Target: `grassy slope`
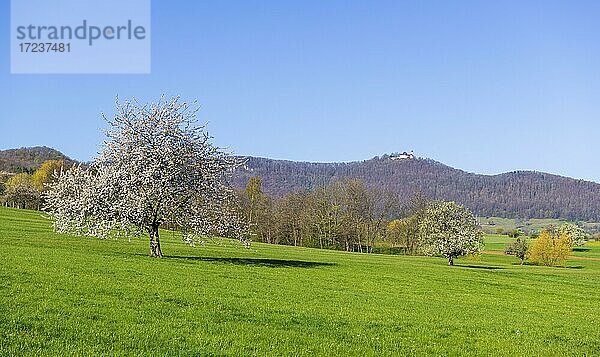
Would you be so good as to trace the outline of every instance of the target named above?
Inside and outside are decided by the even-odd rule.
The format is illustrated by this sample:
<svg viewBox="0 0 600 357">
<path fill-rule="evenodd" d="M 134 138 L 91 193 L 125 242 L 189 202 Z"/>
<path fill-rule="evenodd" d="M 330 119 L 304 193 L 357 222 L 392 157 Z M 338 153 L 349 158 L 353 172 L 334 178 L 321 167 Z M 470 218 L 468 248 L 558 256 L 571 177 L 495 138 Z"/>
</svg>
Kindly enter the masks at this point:
<svg viewBox="0 0 600 357">
<path fill-rule="evenodd" d="M 146 257 L 146 240 L 102 240 L 55 235 L 38 213 L 0 208 L 0 241 L 3 253 L 0 263 L 0 355 L 178 354 L 281 355 L 345 354 L 362 355 L 421 354 L 478 355 L 537 355 L 594 354 L 600 350 L 600 260 L 571 259 L 566 265 L 579 268 L 551 268 L 515 265 L 517 259 L 496 254 L 486 254 L 477 260 L 460 259 L 456 267 L 447 267 L 444 260 L 436 258 L 370 255 L 256 244 L 249 250 L 230 242 L 193 248 L 184 245 L 168 233 L 163 234 L 163 250 L 169 257 L 159 260 Z M 583 258 L 600 256 L 600 245 L 575 254 Z M 503 247 L 502 237 L 491 237 L 491 248 Z"/>
</svg>

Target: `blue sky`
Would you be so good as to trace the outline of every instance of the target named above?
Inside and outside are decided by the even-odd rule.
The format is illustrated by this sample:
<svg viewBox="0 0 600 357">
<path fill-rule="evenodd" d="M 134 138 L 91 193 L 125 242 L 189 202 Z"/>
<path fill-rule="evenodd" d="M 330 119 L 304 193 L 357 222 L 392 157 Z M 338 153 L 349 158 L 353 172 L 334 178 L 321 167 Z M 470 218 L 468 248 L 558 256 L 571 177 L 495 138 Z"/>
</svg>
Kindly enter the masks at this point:
<svg viewBox="0 0 600 357">
<path fill-rule="evenodd" d="M 200 102 L 199 120 L 208 122 L 208 130 L 219 146 L 228 147 L 237 154 L 307 161 L 354 161 L 396 151 L 413 150 L 418 154 L 468 171 L 491 174 L 521 169 L 532 169 L 600 182 L 600 1 L 194 1 L 152 1 L 152 72 L 148 75 L 11 75 L 9 48 L 9 0 L 0 0 L 0 69 L 0 149 L 40 145 L 52 146 L 79 160 L 92 160 L 103 138 L 101 112 L 112 114 L 115 96 L 154 99 L 165 93 Z"/>
</svg>

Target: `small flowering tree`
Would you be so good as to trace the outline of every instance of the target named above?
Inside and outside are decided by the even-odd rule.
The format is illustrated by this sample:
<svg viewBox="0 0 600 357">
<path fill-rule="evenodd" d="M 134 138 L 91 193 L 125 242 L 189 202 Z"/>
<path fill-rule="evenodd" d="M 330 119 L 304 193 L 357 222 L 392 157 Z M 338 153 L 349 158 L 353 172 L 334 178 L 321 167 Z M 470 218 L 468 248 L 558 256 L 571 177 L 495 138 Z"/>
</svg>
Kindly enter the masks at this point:
<svg viewBox="0 0 600 357">
<path fill-rule="evenodd" d="M 586 242 L 588 237 L 584 230 L 579 226 L 572 223 L 565 223 L 558 227 L 558 233 L 566 235 L 570 237 L 573 246 L 583 246 Z"/>
<path fill-rule="evenodd" d="M 483 245 L 483 235 L 479 225 L 476 219 L 468 209 L 453 202 L 434 202 L 428 206 L 419 225 L 419 230 L 424 253 L 430 255 L 442 255 L 448 259 L 448 265 L 454 265 L 454 258 L 470 254 L 475 254 L 479 253 Z"/>
<path fill-rule="evenodd" d="M 217 234 L 241 238 L 243 230 L 234 206 L 234 194 L 226 181 L 228 174 L 241 163 L 213 145 L 203 127 L 196 125 L 196 110 L 176 97 L 168 100 L 162 99 L 156 103 L 142 105 L 135 101 L 117 102 L 115 118 L 108 120 L 111 128 L 106 132 L 107 138 L 98 158 L 86 168 L 77 166 L 60 173 L 46 194 L 46 208 L 54 222 L 55 231 L 83 235 L 105 237 L 111 234 L 137 234 L 146 231 L 150 239 L 150 256 L 162 257 L 159 236 L 159 226 L 167 224 L 182 230 L 185 240 L 191 243 L 195 237 L 206 234 Z"/>
</svg>

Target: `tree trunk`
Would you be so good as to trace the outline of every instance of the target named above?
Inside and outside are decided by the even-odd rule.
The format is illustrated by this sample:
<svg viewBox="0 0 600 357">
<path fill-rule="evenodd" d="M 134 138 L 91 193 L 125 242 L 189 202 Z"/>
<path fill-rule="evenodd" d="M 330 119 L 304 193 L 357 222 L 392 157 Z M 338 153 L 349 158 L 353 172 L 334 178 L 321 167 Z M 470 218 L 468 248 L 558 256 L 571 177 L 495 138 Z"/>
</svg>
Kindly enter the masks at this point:
<svg viewBox="0 0 600 357">
<path fill-rule="evenodd" d="M 159 232 L 159 225 L 157 224 L 153 224 L 150 229 L 149 233 L 150 237 L 150 251 L 149 255 L 152 257 L 163 257 L 163 255 L 160 247 Z"/>
<path fill-rule="evenodd" d="M 454 257 L 450 256 L 448 258 L 448 264 L 449 266 L 453 266 L 454 264 L 453 258 Z"/>
<path fill-rule="evenodd" d="M 362 250 L 362 243 L 360 233 L 357 234 L 358 238 L 358 242 L 359 248 L 358 250 L 360 253 L 364 252 Z"/>
</svg>

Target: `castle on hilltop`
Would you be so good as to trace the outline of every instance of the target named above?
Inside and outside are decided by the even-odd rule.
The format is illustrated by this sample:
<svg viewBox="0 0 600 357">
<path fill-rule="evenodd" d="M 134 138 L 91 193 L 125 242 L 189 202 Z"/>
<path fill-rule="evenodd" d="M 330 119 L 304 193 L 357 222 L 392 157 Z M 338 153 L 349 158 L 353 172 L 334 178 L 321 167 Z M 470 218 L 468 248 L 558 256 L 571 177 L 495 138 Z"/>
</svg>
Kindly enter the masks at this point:
<svg viewBox="0 0 600 357">
<path fill-rule="evenodd" d="M 416 158 L 415 157 L 414 153 L 411 149 L 410 153 L 405 151 L 399 154 L 398 153 L 394 153 L 390 155 L 390 159 L 393 160 L 412 159 Z"/>
</svg>

